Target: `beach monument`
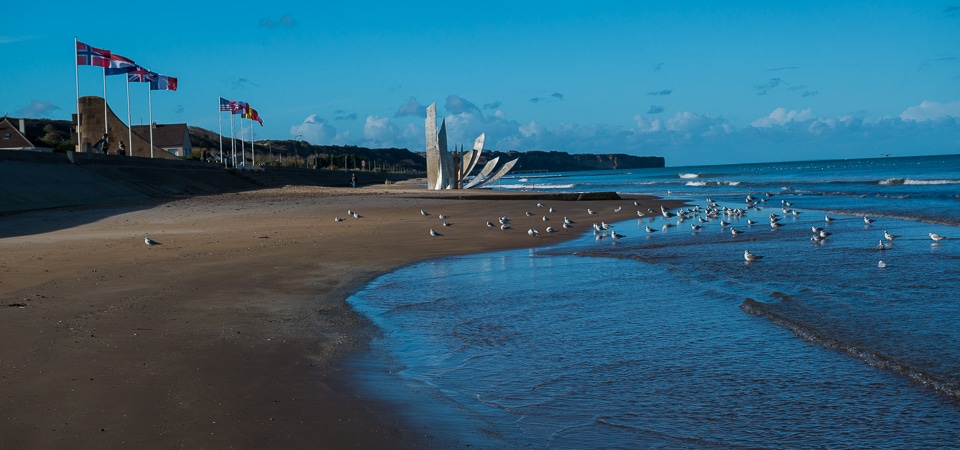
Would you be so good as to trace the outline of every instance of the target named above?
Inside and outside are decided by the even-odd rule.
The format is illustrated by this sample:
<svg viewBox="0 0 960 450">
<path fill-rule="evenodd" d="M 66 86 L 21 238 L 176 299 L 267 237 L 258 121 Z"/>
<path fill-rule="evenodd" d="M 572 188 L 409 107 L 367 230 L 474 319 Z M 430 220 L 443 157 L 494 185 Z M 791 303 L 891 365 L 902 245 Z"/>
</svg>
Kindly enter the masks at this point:
<svg viewBox="0 0 960 450">
<path fill-rule="evenodd" d="M 425 124 L 427 176 L 427 186 L 429 190 L 436 190 L 481 187 L 497 180 L 510 171 L 518 159 L 507 162 L 497 171 L 493 173 L 499 158 L 495 158 L 487 163 L 478 175 L 468 182 L 464 182 L 479 162 L 485 138 L 484 133 L 477 137 L 471 150 L 455 154 L 448 151 L 446 133 L 445 120 L 441 121 L 439 131 L 437 127 L 436 105 L 435 101 L 427 109 Z"/>
</svg>

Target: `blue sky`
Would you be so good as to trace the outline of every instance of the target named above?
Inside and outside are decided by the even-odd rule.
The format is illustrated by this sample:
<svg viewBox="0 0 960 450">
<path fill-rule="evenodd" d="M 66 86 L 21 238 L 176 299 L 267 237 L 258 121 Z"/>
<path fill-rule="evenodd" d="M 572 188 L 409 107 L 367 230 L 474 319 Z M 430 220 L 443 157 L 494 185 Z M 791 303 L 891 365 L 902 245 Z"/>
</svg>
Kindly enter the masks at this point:
<svg viewBox="0 0 960 450">
<path fill-rule="evenodd" d="M 504 2 L 368 3 L 229 2 L 229 9 L 200 2 L 143 3 L 99 9 L 77 3 L 40 11 L 23 2 L 14 2 L 9 17 L 34 17 L 38 20 L 8 20 L 0 30 L 0 112 L 15 117 L 69 119 L 76 105 L 73 39 L 123 55 L 156 72 L 179 78 L 179 91 L 153 91 L 153 120 L 162 123 L 186 123 L 218 132 L 221 117 L 228 136 L 229 115 L 218 113 L 218 97 L 250 102 L 265 122 L 252 128 L 256 139 L 291 139 L 298 135 L 311 143 L 424 149 L 423 111 L 433 101 L 447 122 L 449 141 L 470 146 L 477 135 L 486 132 L 486 148 L 498 150 L 557 150 L 575 153 L 622 153 L 664 156 L 670 166 L 750 162 L 960 153 L 960 1 L 934 2 Z M 107 77 L 107 99 L 118 116 L 126 117 L 126 87 L 122 76 Z M 80 95 L 104 95 L 100 68 L 79 67 Z M 149 115 L 145 85 L 131 84 L 131 122 L 147 123 Z"/>
</svg>

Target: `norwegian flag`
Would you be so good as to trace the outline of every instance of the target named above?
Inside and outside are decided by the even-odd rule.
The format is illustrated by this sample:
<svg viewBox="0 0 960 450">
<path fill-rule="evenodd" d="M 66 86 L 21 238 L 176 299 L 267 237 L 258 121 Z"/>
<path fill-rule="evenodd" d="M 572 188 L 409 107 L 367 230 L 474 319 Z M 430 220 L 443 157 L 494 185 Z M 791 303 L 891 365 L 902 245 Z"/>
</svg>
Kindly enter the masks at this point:
<svg viewBox="0 0 960 450">
<path fill-rule="evenodd" d="M 78 41 L 76 42 L 77 64 L 80 65 L 86 65 L 97 66 L 106 68 L 110 66 L 111 51 L 95 48 Z"/>
<path fill-rule="evenodd" d="M 145 69 L 140 66 L 136 66 L 136 68 L 131 71 L 127 73 L 127 78 L 129 82 L 152 82 L 156 80 L 157 74 Z"/>
</svg>

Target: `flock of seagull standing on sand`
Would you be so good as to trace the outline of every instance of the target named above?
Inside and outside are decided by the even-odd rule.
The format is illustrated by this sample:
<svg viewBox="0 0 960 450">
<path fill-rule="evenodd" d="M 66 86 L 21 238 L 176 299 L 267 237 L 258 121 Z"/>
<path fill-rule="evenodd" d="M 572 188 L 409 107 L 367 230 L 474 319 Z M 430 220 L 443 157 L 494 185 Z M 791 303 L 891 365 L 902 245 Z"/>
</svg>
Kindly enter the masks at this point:
<svg viewBox="0 0 960 450">
<path fill-rule="evenodd" d="M 647 233 L 666 231 L 669 227 L 678 226 L 689 220 L 691 229 L 694 233 L 701 231 L 708 222 L 717 220 L 722 228 L 729 228 L 731 235 L 738 236 L 745 232 L 730 225 L 734 219 L 744 219 L 750 209 L 759 211 L 773 194 L 768 193 L 759 199 L 749 194 L 746 198 L 747 208 L 732 208 L 719 205 L 707 197 L 705 208 L 698 205 L 673 211 L 661 206 L 659 214 L 666 222 L 659 231 L 646 224 L 644 228 Z M 780 222 L 783 218 L 798 216 L 803 212 L 793 208 L 791 203 L 781 199 L 781 215 L 773 213 L 768 214 L 770 228 L 775 230 L 782 226 Z M 609 238 L 617 240 L 627 237 L 615 231 L 612 225 L 602 221 L 591 224 L 597 241 Z M 486 227 L 507 231 L 512 229 L 510 216 L 502 216 L 496 219 L 499 224 L 486 220 Z M 891 248 L 893 241 L 901 236 L 885 231 L 875 250 L 885 250 Z M 812 242 L 821 244 L 832 234 L 822 227 L 812 226 Z M 763 256 L 744 250 L 743 257 L 746 263 L 751 263 L 761 260 Z M 637 215 L 641 218 L 655 218 L 655 210 L 648 208 L 646 212 L 637 210 Z M 565 215 L 560 226 L 564 229 L 573 228 L 576 222 Z M 933 232 L 927 234 L 931 240 L 938 242 L 949 239 Z M 442 226 L 447 227 L 452 226 L 446 215 L 438 214 Z M 531 226 L 526 232 L 533 238 L 541 235 L 537 228 Z M 548 213 L 557 213 L 556 209 L 537 202 L 537 208 L 547 208 Z M 153 246 L 161 244 L 146 236 L 144 240 L 146 245 Z M 346 214 L 358 220 L 363 216 L 352 210 L 348 210 Z M 875 219 L 863 215 L 863 221 L 868 227 L 874 223 Z M 429 234 L 434 237 L 445 236 L 433 228 L 429 228 Z M 552 226 L 547 226 L 544 232 L 555 233 L 561 231 Z M 828 215 L 824 215 L 824 222 L 828 224 L 836 220 Z M 550 217 L 544 214 L 540 220 L 544 223 L 551 222 Z M 431 217 L 430 213 L 420 208 L 420 214 L 425 217 Z M 746 218 L 748 226 L 756 225 L 757 221 Z M 599 214 L 595 210 L 588 208 L 586 212 L 590 215 Z M 524 215 L 528 217 L 539 215 L 527 210 Z M 613 209 L 613 213 L 620 213 L 623 207 L 619 206 Z M 887 266 L 882 260 L 877 263 L 882 268 Z M 338 216 L 334 221 L 341 222 L 346 219 Z M 634 205 L 640 206 L 635 200 Z M 669 222 L 675 218 L 675 223 Z"/>
</svg>

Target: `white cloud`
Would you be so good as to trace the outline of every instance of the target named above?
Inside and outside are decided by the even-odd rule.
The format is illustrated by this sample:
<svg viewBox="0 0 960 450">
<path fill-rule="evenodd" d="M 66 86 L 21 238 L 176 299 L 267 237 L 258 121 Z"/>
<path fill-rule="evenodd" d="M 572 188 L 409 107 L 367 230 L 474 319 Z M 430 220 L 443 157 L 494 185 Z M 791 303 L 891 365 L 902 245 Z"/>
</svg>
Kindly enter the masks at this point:
<svg viewBox="0 0 960 450">
<path fill-rule="evenodd" d="M 806 109 L 801 111 L 792 110 L 788 111 L 783 107 L 779 107 L 772 111 L 768 116 L 758 119 L 751 123 L 751 126 L 759 128 L 764 127 L 782 126 L 792 122 L 804 122 L 814 119 L 810 109 Z"/>
<path fill-rule="evenodd" d="M 293 136 L 301 135 L 304 141 L 317 145 L 327 145 L 340 143 L 349 137 L 349 132 L 339 135 L 338 136 L 336 128 L 331 125 L 321 118 L 317 118 L 316 114 L 312 114 L 305 118 L 303 122 L 290 128 L 290 135 Z"/>
<path fill-rule="evenodd" d="M 532 121 L 528 123 L 519 127 L 518 130 L 523 137 L 528 138 L 533 137 L 538 135 L 542 135 L 546 134 L 545 128 L 540 125 L 535 121 Z"/>
<path fill-rule="evenodd" d="M 960 119 L 960 101 L 957 101 L 943 104 L 935 101 L 924 101 L 919 105 L 909 107 L 899 116 L 901 120 L 907 121 L 920 122 L 948 118 Z"/>
<path fill-rule="evenodd" d="M 396 141 L 399 134 L 399 130 L 397 126 L 391 122 L 389 118 L 374 116 L 367 116 L 363 129 L 364 138 L 369 146 L 380 147 L 391 147 L 396 145 Z"/>
<path fill-rule="evenodd" d="M 643 133 L 650 133 L 655 132 L 662 131 L 663 127 L 663 122 L 659 117 L 651 119 L 649 119 L 639 114 L 634 116 L 634 120 L 636 124 L 636 131 Z"/>
</svg>

